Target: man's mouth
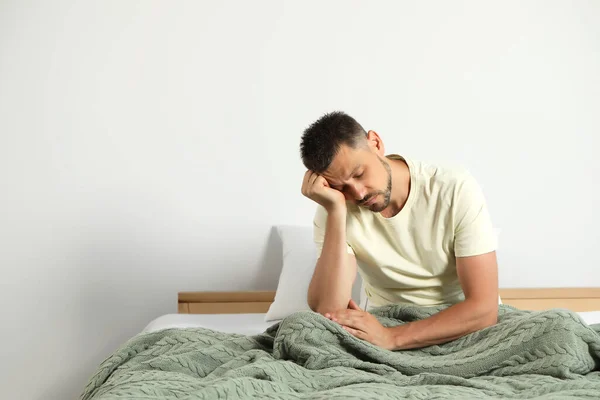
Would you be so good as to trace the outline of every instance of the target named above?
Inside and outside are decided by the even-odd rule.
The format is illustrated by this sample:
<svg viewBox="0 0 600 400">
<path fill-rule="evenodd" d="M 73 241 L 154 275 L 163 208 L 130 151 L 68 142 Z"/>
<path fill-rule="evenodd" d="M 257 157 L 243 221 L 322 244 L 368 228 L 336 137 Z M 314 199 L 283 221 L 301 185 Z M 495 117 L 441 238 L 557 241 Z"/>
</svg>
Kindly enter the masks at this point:
<svg viewBox="0 0 600 400">
<path fill-rule="evenodd" d="M 377 196 L 378 195 L 375 195 L 373 196 L 368 200 L 364 202 L 363 203 L 364 206 L 369 206 L 373 204 Z"/>
</svg>

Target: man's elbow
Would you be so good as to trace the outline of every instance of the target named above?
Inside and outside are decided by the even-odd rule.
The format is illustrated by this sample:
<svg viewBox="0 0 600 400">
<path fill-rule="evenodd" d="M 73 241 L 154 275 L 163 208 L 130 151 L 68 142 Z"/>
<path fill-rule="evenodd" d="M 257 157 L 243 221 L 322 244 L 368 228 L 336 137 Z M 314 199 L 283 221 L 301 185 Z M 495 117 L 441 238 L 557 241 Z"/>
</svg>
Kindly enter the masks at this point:
<svg viewBox="0 0 600 400">
<path fill-rule="evenodd" d="M 322 313 L 322 305 L 318 298 L 309 292 L 307 298 L 307 302 L 310 309 L 315 312 L 320 313 Z"/>
<path fill-rule="evenodd" d="M 315 312 L 319 312 L 317 311 L 318 307 L 318 303 L 310 296 L 308 296 L 307 299 L 308 305 L 311 310 Z"/>
<path fill-rule="evenodd" d="M 498 307 L 497 303 L 489 302 L 485 299 L 475 299 L 471 298 L 464 301 L 470 305 L 469 315 L 472 322 L 471 329 L 477 331 L 497 324 L 498 320 Z"/>
<path fill-rule="evenodd" d="M 308 295 L 307 302 L 308 300 L 308 305 L 311 310 L 317 313 L 324 315 L 327 313 L 331 313 L 336 311 L 341 308 L 337 308 L 333 306 L 313 297 L 309 296 Z"/>
<path fill-rule="evenodd" d="M 328 307 L 324 307 L 323 304 L 317 301 L 309 299 L 308 302 L 309 308 L 313 311 L 320 314 L 324 315 L 329 312 L 333 311 L 326 308 Z"/>
<path fill-rule="evenodd" d="M 495 306 L 494 307 L 490 307 L 484 310 L 481 315 L 480 320 L 481 327 L 478 329 L 482 329 L 496 325 L 498 321 L 498 308 L 499 307 Z"/>
</svg>

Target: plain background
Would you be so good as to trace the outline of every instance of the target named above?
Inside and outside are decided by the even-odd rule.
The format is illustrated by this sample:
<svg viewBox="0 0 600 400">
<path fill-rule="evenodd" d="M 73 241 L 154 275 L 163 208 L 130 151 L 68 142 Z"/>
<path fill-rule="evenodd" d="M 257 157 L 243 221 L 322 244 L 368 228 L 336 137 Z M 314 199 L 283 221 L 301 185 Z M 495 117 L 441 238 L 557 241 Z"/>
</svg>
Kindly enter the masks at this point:
<svg viewBox="0 0 600 400">
<path fill-rule="evenodd" d="M 310 225 L 315 206 L 299 192 L 303 173 L 298 148 L 301 131 L 326 111 L 343 110 L 383 137 L 387 152 L 427 161 L 465 165 L 477 178 L 484 189 L 496 228 L 500 229 L 500 282 L 502 287 L 551 287 L 600 286 L 599 213 L 600 3 L 593 1 L 257 1 L 40 1 L 6 0 L 0 2 L 0 188 L 1 344 L 0 386 L 4 398 L 35 399 L 75 399 L 101 361 L 155 317 L 176 311 L 177 291 L 275 289 L 281 260 L 273 227 L 279 224 Z"/>
</svg>

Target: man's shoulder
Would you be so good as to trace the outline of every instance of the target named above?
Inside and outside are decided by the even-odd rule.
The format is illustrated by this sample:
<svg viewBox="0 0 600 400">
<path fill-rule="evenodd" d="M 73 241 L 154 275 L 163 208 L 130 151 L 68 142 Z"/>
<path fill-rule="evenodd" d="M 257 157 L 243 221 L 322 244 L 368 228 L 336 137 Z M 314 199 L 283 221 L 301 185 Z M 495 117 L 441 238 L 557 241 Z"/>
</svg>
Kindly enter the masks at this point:
<svg viewBox="0 0 600 400">
<path fill-rule="evenodd" d="M 437 185 L 450 187 L 454 187 L 463 183 L 468 180 L 473 179 L 471 174 L 465 166 L 459 164 L 447 163 L 435 163 L 424 161 L 413 160 L 411 161 L 416 178 L 421 180 L 430 185 Z"/>
</svg>

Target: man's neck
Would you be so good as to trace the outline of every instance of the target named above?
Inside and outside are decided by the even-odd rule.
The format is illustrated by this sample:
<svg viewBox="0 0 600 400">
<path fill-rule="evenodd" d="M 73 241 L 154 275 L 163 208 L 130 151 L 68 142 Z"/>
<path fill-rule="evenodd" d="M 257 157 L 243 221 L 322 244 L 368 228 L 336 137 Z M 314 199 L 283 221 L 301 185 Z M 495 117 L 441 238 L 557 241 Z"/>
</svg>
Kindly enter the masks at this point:
<svg viewBox="0 0 600 400">
<path fill-rule="evenodd" d="M 389 204 L 387 208 L 381 211 L 381 215 L 386 218 L 390 218 L 399 213 L 404 206 L 408 198 L 410 191 L 410 171 L 408 166 L 405 161 L 401 160 L 391 159 L 388 158 L 387 160 L 391 169 L 392 177 L 392 191 Z"/>
</svg>

